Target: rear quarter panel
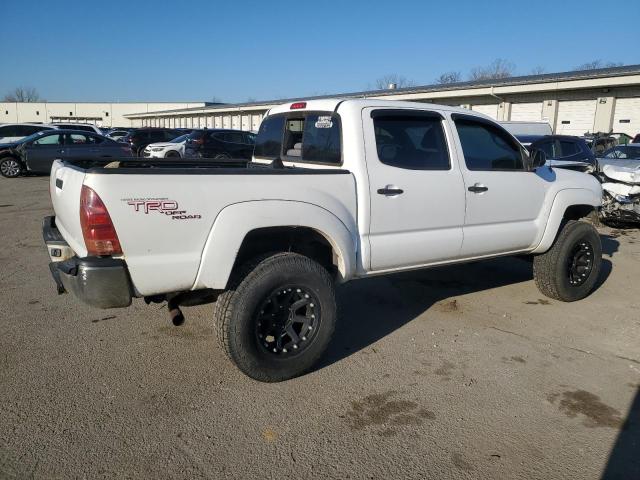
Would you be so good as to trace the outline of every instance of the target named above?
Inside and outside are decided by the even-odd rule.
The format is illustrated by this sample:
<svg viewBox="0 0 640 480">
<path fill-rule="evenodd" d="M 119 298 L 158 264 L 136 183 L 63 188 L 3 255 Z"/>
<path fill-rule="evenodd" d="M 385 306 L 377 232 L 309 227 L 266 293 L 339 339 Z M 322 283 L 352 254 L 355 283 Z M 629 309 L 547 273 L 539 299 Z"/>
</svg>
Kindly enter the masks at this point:
<svg viewBox="0 0 640 480">
<path fill-rule="evenodd" d="M 356 208 L 355 183 L 351 174 L 304 175 L 202 174 L 169 175 L 165 174 L 95 174 L 87 173 L 84 183 L 94 189 L 106 205 L 118 234 L 133 283 L 139 294 L 146 295 L 191 289 L 194 285 L 207 240 L 218 214 L 227 206 L 243 202 L 274 200 L 308 203 L 329 211 L 347 225 L 354 225 Z M 239 245 L 228 246 L 225 256 L 235 258 Z M 255 224 L 264 224 L 263 218 Z M 282 226 L 281 222 L 272 226 Z"/>
</svg>

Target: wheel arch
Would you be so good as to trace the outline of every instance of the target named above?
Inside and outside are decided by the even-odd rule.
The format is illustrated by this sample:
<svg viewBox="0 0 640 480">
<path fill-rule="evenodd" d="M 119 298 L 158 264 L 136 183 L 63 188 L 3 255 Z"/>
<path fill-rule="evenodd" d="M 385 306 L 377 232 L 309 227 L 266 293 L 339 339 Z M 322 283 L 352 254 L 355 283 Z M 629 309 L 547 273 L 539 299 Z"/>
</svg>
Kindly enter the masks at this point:
<svg viewBox="0 0 640 480">
<path fill-rule="evenodd" d="M 558 192 L 554 199 L 541 240 L 537 247 L 533 251 L 534 254 L 545 252 L 552 246 L 563 224 L 570 220 L 578 220 L 586 217 L 592 212 L 600 207 L 602 198 L 593 191 L 586 189 L 566 189 Z"/>
<path fill-rule="evenodd" d="M 310 257 L 332 272 L 338 282 L 346 281 L 355 275 L 356 253 L 355 225 L 348 227 L 337 216 L 325 209 L 314 204 L 296 201 L 264 200 L 237 203 L 226 207 L 217 216 L 210 231 L 204 248 L 195 282 L 194 288 L 207 288 L 224 289 L 233 270 L 249 258 L 272 251 L 293 251 Z"/>
</svg>

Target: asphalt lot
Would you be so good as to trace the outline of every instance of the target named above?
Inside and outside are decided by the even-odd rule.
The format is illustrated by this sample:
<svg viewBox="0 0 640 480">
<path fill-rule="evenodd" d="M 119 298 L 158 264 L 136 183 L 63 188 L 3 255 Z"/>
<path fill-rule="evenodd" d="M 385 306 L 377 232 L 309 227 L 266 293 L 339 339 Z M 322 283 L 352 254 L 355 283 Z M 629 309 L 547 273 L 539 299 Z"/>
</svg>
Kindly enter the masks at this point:
<svg viewBox="0 0 640 480">
<path fill-rule="evenodd" d="M 165 308 L 138 301 L 125 310 L 96 310 L 82 305 L 69 295 L 57 296 L 47 267 L 48 257 L 41 238 L 40 221 L 51 212 L 47 177 L 0 179 L 0 286 L 0 478 L 528 478 L 640 478 L 640 230 L 602 229 L 605 262 L 602 284 L 590 298 L 570 305 L 542 298 L 532 281 L 531 264 L 513 258 L 354 282 L 339 289 L 340 324 L 328 355 L 316 371 L 282 384 L 260 384 L 240 374 L 217 348 L 211 323 L 211 305 L 185 309 L 186 325 L 173 328 Z"/>
</svg>

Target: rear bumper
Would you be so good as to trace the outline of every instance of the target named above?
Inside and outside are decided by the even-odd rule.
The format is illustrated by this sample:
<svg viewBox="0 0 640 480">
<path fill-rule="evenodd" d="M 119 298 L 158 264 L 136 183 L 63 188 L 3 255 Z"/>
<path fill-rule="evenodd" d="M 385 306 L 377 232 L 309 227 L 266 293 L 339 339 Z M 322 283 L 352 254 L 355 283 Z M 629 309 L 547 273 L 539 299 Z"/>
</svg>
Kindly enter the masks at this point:
<svg viewBox="0 0 640 480">
<path fill-rule="evenodd" d="M 59 294 L 70 292 L 86 304 L 99 308 L 115 308 L 126 307 L 131 304 L 133 290 L 125 260 L 106 257 L 91 257 L 79 258 L 74 255 L 69 258 L 65 258 L 69 253 L 73 254 L 55 226 L 55 217 L 46 217 L 43 222 L 43 236 L 52 261 L 49 266 Z"/>
</svg>

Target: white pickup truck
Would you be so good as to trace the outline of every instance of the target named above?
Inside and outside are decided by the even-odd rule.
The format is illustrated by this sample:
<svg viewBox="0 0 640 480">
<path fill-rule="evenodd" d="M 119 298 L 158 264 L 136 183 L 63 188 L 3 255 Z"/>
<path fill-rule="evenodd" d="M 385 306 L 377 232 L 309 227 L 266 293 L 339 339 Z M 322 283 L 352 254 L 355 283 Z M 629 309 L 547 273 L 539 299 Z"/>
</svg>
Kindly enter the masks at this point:
<svg viewBox="0 0 640 480">
<path fill-rule="evenodd" d="M 535 280 L 542 294 L 565 302 L 586 297 L 596 284 L 601 263 L 601 243 L 596 229 L 582 219 L 601 206 L 601 187 L 593 176 L 544 166 L 544 154 L 530 156 L 511 134 L 487 117 L 468 110 L 430 104 L 360 99 L 327 99 L 285 104 L 270 110 L 260 126 L 252 162 L 127 159 L 120 161 L 55 161 L 49 186 L 56 217 L 46 217 L 42 231 L 52 260 L 50 267 L 60 292 L 71 291 L 87 304 L 102 308 L 129 306 L 133 296 L 156 302 L 167 301 L 175 324 L 184 320 L 178 307 L 214 301 L 216 329 L 220 343 L 232 361 L 246 374 L 261 381 L 279 381 L 299 375 L 311 368 L 328 346 L 336 320 L 334 284 L 369 276 L 508 255 L 531 255 Z"/>
</svg>

